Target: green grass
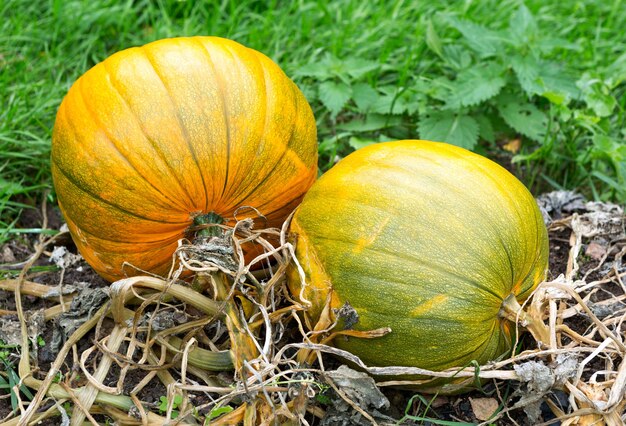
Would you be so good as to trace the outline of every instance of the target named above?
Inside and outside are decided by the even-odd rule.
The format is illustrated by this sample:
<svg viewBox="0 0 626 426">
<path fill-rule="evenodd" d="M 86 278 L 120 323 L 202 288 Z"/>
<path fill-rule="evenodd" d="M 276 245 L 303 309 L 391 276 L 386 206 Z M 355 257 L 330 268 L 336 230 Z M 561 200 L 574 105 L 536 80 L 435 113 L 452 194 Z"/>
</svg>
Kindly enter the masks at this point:
<svg viewBox="0 0 626 426">
<path fill-rule="evenodd" d="M 94 64 L 118 50 L 166 37 L 206 34 L 231 38 L 270 55 L 300 86 L 311 102 L 318 121 L 321 168 L 326 169 L 338 158 L 359 147 L 377 141 L 402 138 L 443 139 L 503 159 L 503 143 L 521 136 L 521 149 L 514 158 L 516 172 L 535 193 L 561 187 L 579 189 L 592 198 L 626 200 L 626 153 L 624 123 L 626 64 L 626 42 L 622 34 L 626 24 L 626 5 L 621 1 L 528 1 L 526 10 L 519 1 L 416 2 L 410 1 L 369 2 L 360 0 L 328 1 L 221 1 L 44 1 L 5 0 L 0 6 L 0 243 L 25 205 L 37 205 L 46 188 L 51 188 L 48 158 L 56 108 L 73 81 Z"/>
<path fill-rule="evenodd" d="M 0 375 L 0 395 L 10 395 L 10 399 L 11 407 L 13 412 L 18 412 L 19 408 L 18 401 L 19 395 L 16 394 L 16 388 L 23 394 L 22 402 L 25 398 L 30 401 L 33 399 L 33 395 L 27 387 L 21 384 L 21 381 L 15 367 L 15 358 L 19 358 L 19 354 L 11 353 L 17 349 L 16 345 L 7 345 L 0 339 L 0 364 L 4 373 Z"/>
</svg>

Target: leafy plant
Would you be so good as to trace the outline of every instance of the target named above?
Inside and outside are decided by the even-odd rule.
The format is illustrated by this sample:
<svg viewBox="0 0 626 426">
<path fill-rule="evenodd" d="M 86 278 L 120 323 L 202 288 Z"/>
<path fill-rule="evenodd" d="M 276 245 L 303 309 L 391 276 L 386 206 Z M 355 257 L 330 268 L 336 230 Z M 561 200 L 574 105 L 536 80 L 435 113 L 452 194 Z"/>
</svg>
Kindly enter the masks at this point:
<svg viewBox="0 0 626 426">
<path fill-rule="evenodd" d="M 605 69 L 583 70 L 563 58 L 582 54 L 580 45 L 558 36 L 535 17 L 524 3 L 511 12 L 501 27 L 481 24 L 461 14 L 448 11 L 432 14 L 423 20 L 425 49 L 421 56 L 437 58 L 423 67 L 421 72 L 399 72 L 398 68 L 360 58 L 341 58 L 327 53 L 298 69 L 296 73 L 309 100 L 322 106 L 316 110 L 322 137 L 320 152 L 327 168 L 350 151 L 370 144 L 393 139 L 417 138 L 447 142 L 483 153 L 512 152 L 518 174 L 538 192 L 552 187 L 587 188 L 589 197 L 626 199 L 626 183 L 623 132 L 617 130 L 623 120 L 622 106 L 616 97 L 626 78 L 626 54 Z M 506 143 L 514 139 L 519 141 L 513 148 Z"/>
<path fill-rule="evenodd" d="M 16 349 L 17 346 L 3 344 L 5 343 L 0 339 L 0 361 L 4 367 L 5 375 L 0 374 L 0 390 L 4 390 L 10 394 L 10 398 L 12 410 L 14 411 L 18 410 L 18 396 L 15 389 L 19 389 L 20 393 L 29 400 L 32 400 L 34 396 L 26 386 L 20 383 L 20 378 L 14 368 L 13 362 L 11 360 L 11 349 Z"/>
<path fill-rule="evenodd" d="M 64 379 L 64 375 L 63 373 L 59 371 L 54 377 L 52 381 L 54 383 L 59 383 Z"/>
<path fill-rule="evenodd" d="M 72 403 L 69 401 L 67 401 L 62 404 L 62 406 L 63 408 L 67 414 L 72 413 L 73 409 L 72 407 Z"/>
<path fill-rule="evenodd" d="M 438 88 L 430 97 L 434 100 L 419 119 L 419 133 L 422 138 L 429 139 L 447 137 L 446 141 L 471 149 L 475 147 L 480 137 L 491 144 L 495 141 L 493 129 L 497 128 L 511 135 L 517 133 L 537 143 L 542 143 L 548 134 L 549 118 L 545 111 L 550 102 L 561 104 L 580 97 L 574 73 L 547 57 L 556 49 L 573 49 L 577 48 L 564 40 L 551 38 L 540 32 L 537 23 L 528 8 L 523 4 L 510 18 L 508 27 L 500 30 L 491 29 L 471 21 L 450 16 L 440 19 L 460 33 L 461 37 L 443 46 L 433 24 L 429 28 L 428 46 L 443 62 L 448 75 L 436 78 L 433 82 Z"/>
<path fill-rule="evenodd" d="M 295 73 L 296 77 L 309 77 L 309 85 L 305 81 L 303 91 L 310 102 L 319 101 L 325 108 L 322 112 L 322 116 L 330 120 L 333 131 L 329 132 L 322 127 L 321 133 L 336 133 L 328 139 L 322 141 L 320 145 L 320 153 L 328 159 L 327 168 L 332 164 L 336 155 L 346 153 L 348 146 L 357 149 L 368 144 L 390 139 L 380 133 L 385 129 L 401 125 L 398 115 L 417 109 L 415 104 L 408 105 L 407 96 L 401 96 L 396 87 L 390 85 L 377 87 L 364 80 L 382 67 L 375 61 L 357 58 L 340 59 L 327 53 L 321 60 L 313 62 L 299 68 Z M 351 110 L 360 114 L 351 116 L 352 120 L 338 120 L 338 114 Z M 376 139 L 355 137 L 354 134 L 377 133 Z"/>
<path fill-rule="evenodd" d="M 182 404 L 183 400 L 182 395 L 178 394 L 173 397 L 172 406 L 171 418 L 174 419 L 178 417 L 179 413 L 178 407 Z M 167 412 L 169 402 L 166 396 L 160 396 L 160 403 L 158 407 L 159 411 L 163 413 Z"/>
<path fill-rule="evenodd" d="M 606 129 L 612 128 L 609 118 L 617 107 L 617 102 L 611 91 L 616 81 L 605 81 L 599 76 L 586 72 L 581 75 L 549 57 L 557 50 L 564 51 L 579 49 L 576 45 L 541 32 L 535 18 L 524 4 L 510 18 L 508 29 L 493 30 L 469 21 L 448 17 L 447 22 L 460 33 L 459 45 L 447 53 L 431 41 L 430 46 L 434 52 L 441 52 L 441 58 L 458 71 L 454 79 L 443 78 L 438 82 L 444 89 L 439 94 L 440 105 L 434 106 L 436 113 L 430 112 L 420 117 L 419 126 L 420 136 L 426 139 L 441 138 L 445 134 L 449 142 L 472 149 L 478 142 L 479 137 L 490 143 L 494 143 L 493 129 L 499 127 L 505 139 L 518 134 L 526 139 L 524 152 L 513 159 L 514 163 L 526 160 L 544 161 L 552 172 L 553 180 L 560 174 L 554 166 L 562 167 L 564 157 L 566 161 L 565 173 L 569 173 L 569 186 L 580 186 L 587 182 L 597 198 L 615 197 L 624 200 L 625 167 L 624 146 L 608 135 Z M 526 177 L 532 185 L 536 176 L 531 173 Z M 600 193 L 595 190 L 599 181 L 605 189 Z M 550 184 L 555 182 L 542 175 Z"/>
</svg>

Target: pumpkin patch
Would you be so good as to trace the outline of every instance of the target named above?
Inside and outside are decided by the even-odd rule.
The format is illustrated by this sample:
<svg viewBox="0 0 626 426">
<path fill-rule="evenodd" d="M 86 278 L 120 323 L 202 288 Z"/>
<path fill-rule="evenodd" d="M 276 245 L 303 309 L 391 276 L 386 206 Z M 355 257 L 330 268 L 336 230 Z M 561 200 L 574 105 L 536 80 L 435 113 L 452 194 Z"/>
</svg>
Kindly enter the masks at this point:
<svg viewBox="0 0 626 426">
<path fill-rule="evenodd" d="M 74 240 L 85 259 L 105 278 L 112 281 L 141 270 L 159 274 L 167 273 L 178 241 L 188 235 L 193 222 L 204 223 L 202 216 L 213 214 L 228 224 L 245 217 L 263 215 L 267 220 L 263 225 L 278 226 L 297 205 L 317 175 L 317 147 L 315 121 L 309 105 L 295 84 L 267 56 L 232 41 L 214 37 L 192 37 L 167 39 L 118 52 L 86 72 L 71 88 L 59 108 L 54 128 L 51 159 L 53 179 L 59 203 Z M 123 268 L 124 262 L 134 266 Z"/>
<path fill-rule="evenodd" d="M 367 364 L 377 366 L 401 365 L 437 370 L 467 365 L 472 360 L 482 363 L 499 358 L 511 349 L 513 325 L 499 315 L 503 301 L 513 293 L 520 304 L 545 277 L 548 258 L 547 232 L 539 210 L 531 194 L 515 177 L 494 162 L 455 146 L 427 141 L 400 141 L 372 145 L 357 151 L 343 159 L 314 184 L 293 217 L 290 230 L 297 236 L 296 256 L 307 276 L 303 285 L 294 268 L 290 282 L 291 293 L 311 305 L 305 314 L 309 326 L 314 328 L 328 300 L 334 321 L 337 310 L 348 303 L 358 316 L 353 329 L 363 331 L 391 327 L 391 332 L 384 337 L 369 339 L 341 336 L 334 339 L 333 344 L 358 356 Z"/>
<path fill-rule="evenodd" d="M 0 341 L 0 426 L 35 424 L 258 425 L 359 425 L 363 424 L 626 425 L 626 145 L 624 128 L 626 97 L 626 9 L 618 2 L 413 2 L 105 1 L 9 1 L 3 3 L 3 35 L 0 39 Z"/>
</svg>

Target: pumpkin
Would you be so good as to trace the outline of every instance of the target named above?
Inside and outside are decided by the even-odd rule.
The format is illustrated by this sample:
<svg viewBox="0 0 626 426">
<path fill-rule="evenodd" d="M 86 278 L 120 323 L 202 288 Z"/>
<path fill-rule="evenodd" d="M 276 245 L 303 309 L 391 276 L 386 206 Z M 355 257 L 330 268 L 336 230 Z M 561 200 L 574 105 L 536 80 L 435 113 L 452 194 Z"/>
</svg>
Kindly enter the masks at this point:
<svg viewBox="0 0 626 426">
<path fill-rule="evenodd" d="M 79 251 L 100 275 L 111 281 L 136 273 L 136 268 L 157 274 L 167 273 L 179 238 L 188 237 L 192 223 L 229 222 L 258 214 L 252 209 L 238 209 L 243 206 L 254 208 L 268 220 L 262 225 L 279 226 L 298 204 L 317 176 L 317 147 L 315 122 L 310 106 L 294 83 L 267 56 L 232 41 L 214 37 L 192 37 L 167 39 L 117 52 L 89 70 L 74 83 L 60 105 L 54 126 L 51 157 L 52 175 L 59 204 Z M 135 268 L 122 268 L 125 261 Z"/>
<path fill-rule="evenodd" d="M 358 317 L 353 329 L 363 331 L 391 327 L 391 332 L 383 337 L 368 339 L 339 335 L 333 344 L 358 356 L 369 366 L 409 366 L 438 371 L 453 367 L 466 366 L 474 359 L 481 364 L 505 354 L 511 347 L 513 325 L 499 315 L 502 303 L 512 293 L 521 303 L 545 277 L 548 259 L 548 238 L 542 216 L 531 194 L 513 175 L 492 161 L 456 146 L 428 141 L 408 140 L 370 145 L 345 157 L 313 185 L 294 215 L 290 228 L 296 239 L 296 257 L 307 276 L 303 284 L 294 267 L 290 273 L 289 286 L 293 296 L 311 304 L 305 315 L 309 327 L 314 327 L 328 299 L 333 322 L 338 310 L 348 302 Z M 354 320 L 338 320 L 346 326 Z"/>
</svg>

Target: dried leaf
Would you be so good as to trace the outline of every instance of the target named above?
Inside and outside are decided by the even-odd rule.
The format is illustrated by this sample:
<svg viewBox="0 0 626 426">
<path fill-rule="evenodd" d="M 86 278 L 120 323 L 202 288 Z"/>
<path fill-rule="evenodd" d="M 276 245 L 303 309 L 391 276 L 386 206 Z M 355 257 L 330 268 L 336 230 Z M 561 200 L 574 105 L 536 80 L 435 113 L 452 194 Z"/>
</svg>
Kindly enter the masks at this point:
<svg viewBox="0 0 626 426">
<path fill-rule="evenodd" d="M 574 232 L 578 235 L 589 238 L 599 236 L 607 236 L 613 239 L 621 238 L 624 234 L 623 212 L 611 212 L 599 210 L 573 217 L 571 225 Z M 587 202 L 587 205 L 592 204 Z"/>
<path fill-rule="evenodd" d="M 365 373 L 354 370 L 345 365 L 341 365 L 338 369 L 326 372 L 326 376 L 330 378 L 342 391 L 362 408 L 374 407 L 378 409 L 385 408 L 389 408 L 390 404 L 386 397 L 380 391 L 376 386 L 372 377 Z"/>
<path fill-rule="evenodd" d="M 520 389 L 521 396 L 520 400 L 516 403 L 516 407 L 522 408 L 527 416 L 531 424 L 536 424 L 541 414 L 540 406 L 544 395 L 551 389 L 555 382 L 555 377 L 553 371 L 541 362 L 530 361 L 522 364 L 515 365 L 514 369 L 521 381 L 526 383 L 526 387 Z"/>
<path fill-rule="evenodd" d="M 179 325 L 187 322 L 188 320 L 187 316 L 184 312 L 178 311 L 173 311 L 164 310 L 156 312 L 155 314 L 149 313 L 146 315 L 149 319 L 151 316 L 151 328 L 155 331 L 162 331 Z"/>
<path fill-rule="evenodd" d="M 527 383 L 527 388 L 529 392 L 537 394 L 545 394 L 553 385 L 555 381 L 554 375 L 550 368 L 545 365 L 542 362 L 530 361 L 525 363 L 519 364 L 514 366 L 514 370 L 519 376 L 521 381 Z"/>
<path fill-rule="evenodd" d="M 69 311 L 63 313 L 56 319 L 52 340 L 46 347 L 50 351 L 52 355 L 56 354 L 65 340 L 77 329 L 93 315 L 109 298 L 109 290 L 101 288 L 85 288 L 72 300 Z"/>
<path fill-rule="evenodd" d="M 515 154 L 520 150 L 521 146 L 521 139 L 517 138 L 513 139 L 504 145 L 503 144 L 503 149 L 512 153 Z"/>
<path fill-rule="evenodd" d="M 17 320 L 5 317 L 0 317 L 0 340 L 3 341 L 5 345 L 10 346 L 16 345 L 17 346 L 21 345 L 22 342 L 21 337 L 21 333 L 20 324 Z"/>
<path fill-rule="evenodd" d="M 587 245 L 585 252 L 585 255 L 595 260 L 600 260 L 606 254 L 607 250 L 605 246 L 600 244 L 596 242 L 592 242 Z"/>
<path fill-rule="evenodd" d="M 555 381 L 558 385 L 562 385 L 566 380 L 573 378 L 576 374 L 579 363 L 578 357 L 573 353 L 566 353 L 564 354 L 559 354 L 556 359 L 553 366 L 552 364 L 555 377 Z"/>
<path fill-rule="evenodd" d="M 544 217 L 544 221 L 548 223 L 570 214 L 576 211 L 581 211 L 585 209 L 585 200 L 583 196 L 577 193 L 570 191 L 554 191 L 549 193 L 544 194 L 537 198 L 537 202 Z"/>
<path fill-rule="evenodd" d="M 343 319 L 344 323 L 343 329 L 349 330 L 353 328 L 359 321 L 359 316 L 356 310 L 351 306 L 349 302 L 345 302 L 343 306 L 335 312 L 337 318 Z"/>
<path fill-rule="evenodd" d="M 66 247 L 62 246 L 55 246 L 50 257 L 50 262 L 55 264 L 59 267 L 64 269 L 77 263 L 82 260 L 82 256 L 79 254 L 74 254 L 68 251 Z"/>
<path fill-rule="evenodd" d="M 377 387 L 372 377 L 365 373 L 353 370 L 345 365 L 341 365 L 337 370 L 329 371 L 325 373 L 326 377 L 334 383 L 345 395 L 349 399 L 355 404 L 378 420 L 385 421 L 393 420 L 381 414 L 378 410 L 383 409 L 388 409 L 390 406 L 390 402 Z M 322 425 L 355 424 L 364 424 L 365 420 L 361 414 L 357 412 L 342 398 L 337 395 L 332 398 L 331 407 L 322 421 Z"/>
<path fill-rule="evenodd" d="M 611 301 L 610 300 L 606 300 L 599 303 L 594 303 L 589 305 L 589 307 L 595 316 L 601 320 L 609 316 L 609 315 L 613 315 L 625 309 L 626 308 L 626 304 L 619 301 L 611 303 L 606 303 Z"/>
<path fill-rule="evenodd" d="M 4 244 L 6 245 L 3 245 L 0 251 L 0 263 L 4 264 L 5 263 L 13 263 L 17 261 L 17 260 L 13 252 L 8 244 Z"/>
<path fill-rule="evenodd" d="M 89 287 L 89 283 L 84 281 L 77 281 L 72 284 L 66 284 L 53 286 L 49 286 L 50 290 L 45 294 L 41 297 L 49 299 L 52 298 L 57 298 L 63 295 L 67 295 L 79 292 L 88 287 Z"/>
<path fill-rule="evenodd" d="M 497 400 L 493 398 L 469 398 L 470 403 L 474 414 L 477 419 L 482 421 L 487 420 L 492 417 L 498 408 L 499 404 Z"/>
</svg>

